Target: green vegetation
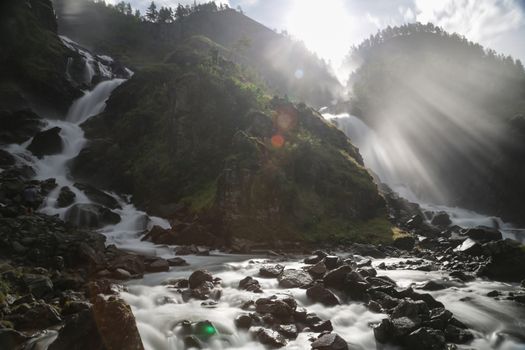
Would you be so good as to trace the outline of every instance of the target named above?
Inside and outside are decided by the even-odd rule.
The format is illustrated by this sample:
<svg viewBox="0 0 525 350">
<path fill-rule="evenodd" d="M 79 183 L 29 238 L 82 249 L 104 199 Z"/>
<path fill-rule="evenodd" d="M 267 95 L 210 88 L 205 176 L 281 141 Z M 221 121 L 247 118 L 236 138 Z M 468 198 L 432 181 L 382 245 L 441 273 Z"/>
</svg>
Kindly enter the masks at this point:
<svg viewBox="0 0 525 350">
<path fill-rule="evenodd" d="M 223 57 L 221 47 L 204 37 L 192 37 L 171 53 L 163 63 L 145 67 L 113 93 L 103 114 L 88 121 L 84 127 L 88 137 L 94 139 L 91 146 L 77 158 L 73 167 L 74 175 L 102 186 L 133 194 L 134 201 L 150 212 L 168 216 L 175 214 L 166 209 L 186 205 L 188 217 L 198 217 L 200 224 L 209 225 L 211 232 L 224 238 L 240 237 L 260 241 L 290 240 L 326 241 L 333 238 L 363 241 L 386 241 L 391 234 L 383 202 L 369 173 L 364 169 L 358 152 L 342 133 L 313 110 L 303 105 L 296 106 L 285 100 L 270 97 L 267 90 L 247 70 Z M 282 137 L 283 143 L 271 143 L 275 135 Z M 97 143 L 112 146 L 98 148 Z"/>
</svg>

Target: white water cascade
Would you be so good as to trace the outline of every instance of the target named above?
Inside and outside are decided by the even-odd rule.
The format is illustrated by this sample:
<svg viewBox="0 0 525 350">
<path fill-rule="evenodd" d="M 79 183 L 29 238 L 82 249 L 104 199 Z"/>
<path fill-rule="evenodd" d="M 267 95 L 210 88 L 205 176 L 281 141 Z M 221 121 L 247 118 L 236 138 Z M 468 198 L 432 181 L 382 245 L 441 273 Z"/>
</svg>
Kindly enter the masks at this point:
<svg viewBox="0 0 525 350">
<path fill-rule="evenodd" d="M 500 229 L 504 237 L 514 239 L 525 243 L 525 229 L 515 228 L 512 224 L 504 222 L 501 218 L 493 216 L 486 216 L 467 209 L 442 205 L 438 205 L 420 200 L 410 188 L 410 184 L 408 184 L 396 173 L 392 158 L 389 154 L 389 150 L 382 143 L 380 139 L 373 130 L 357 117 L 347 114 L 334 115 L 329 113 L 322 113 L 326 119 L 332 119 L 337 118 L 339 126 L 343 132 L 347 135 L 358 148 L 364 160 L 366 166 L 373 171 L 381 181 L 389 186 L 403 197 L 411 201 L 419 204 L 423 209 L 435 212 L 445 211 L 449 216 L 453 224 L 465 228 L 470 228 L 480 226 L 494 227 Z"/>
</svg>

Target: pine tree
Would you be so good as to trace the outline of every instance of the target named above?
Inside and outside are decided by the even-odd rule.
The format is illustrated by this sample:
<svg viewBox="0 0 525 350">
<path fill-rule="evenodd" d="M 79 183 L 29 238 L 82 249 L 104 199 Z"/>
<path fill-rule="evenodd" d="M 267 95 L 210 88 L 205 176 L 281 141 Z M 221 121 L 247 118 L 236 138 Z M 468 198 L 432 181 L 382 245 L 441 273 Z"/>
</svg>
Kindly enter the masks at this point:
<svg viewBox="0 0 525 350">
<path fill-rule="evenodd" d="M 157 8 L 154 2 L 152 1 L 149 7 L 147 8 L 146 13 L 146 19 L 151 22 L 157 22 L 158 14 Z"/>
</svg>

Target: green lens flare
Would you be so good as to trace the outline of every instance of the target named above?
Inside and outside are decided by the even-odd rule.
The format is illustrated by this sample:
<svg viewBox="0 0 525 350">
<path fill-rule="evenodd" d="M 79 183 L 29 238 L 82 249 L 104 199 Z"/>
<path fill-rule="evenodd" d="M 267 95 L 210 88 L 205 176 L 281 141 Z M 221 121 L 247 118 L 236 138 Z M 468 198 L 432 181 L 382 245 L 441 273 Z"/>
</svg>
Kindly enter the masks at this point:
<svg viewBox="0 0 525 350">
<path fill-rule="evenodd" d="M 204 333 L 207 335 L 214 335 L 216 333 L 216 329 L 212 325 L 208 325 L 204 327 Z"/>
</svg>

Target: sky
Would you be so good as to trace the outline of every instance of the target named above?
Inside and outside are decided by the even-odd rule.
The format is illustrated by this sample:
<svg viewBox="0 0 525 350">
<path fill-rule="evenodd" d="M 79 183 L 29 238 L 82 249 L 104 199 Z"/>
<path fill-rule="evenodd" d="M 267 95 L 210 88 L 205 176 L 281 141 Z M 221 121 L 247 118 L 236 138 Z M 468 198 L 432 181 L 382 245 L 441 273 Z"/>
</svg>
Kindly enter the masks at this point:
<svg viewBox="0 0 525 350">
<path fill-rule="evenodd" d="M 431 22 L 450 32 L 455 32 L 496 51 L 525 61 L 525 0 L 216 0 L 227 4 L 234 8 L 240 6 L 245 14 L 272 29 L 285 30 L 295 38 L 304 41 L 307 47 L 332 64 L 335 70 L 339 70 L 341 63 L 352 45 L 357 45 L 364 39 L 389 25 L 393 26 L 418 21 L 424 23 Z M 155 0 L 159 6 L 164 5 L 175 6 L 179 2 L 183 4 L 193 3 L 193 0 Z M 126 0 L 131 2 L 133 7 L 143 11 L 152 0 Z"/>
</svg>

